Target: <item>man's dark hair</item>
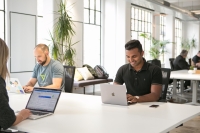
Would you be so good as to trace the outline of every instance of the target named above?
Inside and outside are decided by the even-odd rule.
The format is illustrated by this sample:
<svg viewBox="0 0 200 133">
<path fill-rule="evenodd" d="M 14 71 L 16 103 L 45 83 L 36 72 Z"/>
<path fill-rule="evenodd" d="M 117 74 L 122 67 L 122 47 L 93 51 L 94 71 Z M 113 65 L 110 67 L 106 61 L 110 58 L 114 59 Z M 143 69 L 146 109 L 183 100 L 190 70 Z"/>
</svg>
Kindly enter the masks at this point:
<svg viewBox="0 0 200 133">
<path fill-rule="evenodd" d="M 182 56 L 186 56 L 188 53 L 188 51 L 186 50 L 182 50 L 180 54 Z"/>
<path fill-rule="evenodd" d="M 142 46 L 139 40 L 131 40 L 125 44 L 125 48 L 126 50 L 130 50 L 136 48 L 138 48 L 138 51 L 141 52 L 143 51 Z"/>
</svg>

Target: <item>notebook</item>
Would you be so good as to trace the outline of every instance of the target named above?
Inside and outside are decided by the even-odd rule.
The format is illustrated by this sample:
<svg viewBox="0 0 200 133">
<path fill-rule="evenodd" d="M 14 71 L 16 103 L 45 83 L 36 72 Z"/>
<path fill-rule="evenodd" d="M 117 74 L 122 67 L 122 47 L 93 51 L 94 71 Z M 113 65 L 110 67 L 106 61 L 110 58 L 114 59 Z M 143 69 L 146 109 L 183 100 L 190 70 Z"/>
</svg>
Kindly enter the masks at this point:
<svg viewBox="0 0 200 133">
<path fill-rule="evenodd" d="M 120 85 L 104 84 L 100 84 L 101 94 L 101 98 L 103 103 L 108 104 L 114 104 L 121 105 L 125 105 L 125 106 L 130 104 L 132 104 L 127 101 L 126 91 L 127 93 L 126 86 L 124 85 Z"/>
<path fill-rule="evenodd" d="M 25 93 L 21 84 L 17 78 L 9 78 L 11 79 L 7 79 L 7 85 L 6 83 L 7 86 L 6 87 L 8 92 L 21 94 L 25 94 Z"/>
<path fill-rule="evenodd" d="M 39 88 L 35 87 L 32 92 L 29 98 L 28 102 L 25 108 L 30 110 L 32 114 L 29 117 L 29 119 L 35 120 L 43 117 L 48 116 L 53 114 L 57 105 L 61 92 L 61 89 L 53 89 Z"/>
</svg>

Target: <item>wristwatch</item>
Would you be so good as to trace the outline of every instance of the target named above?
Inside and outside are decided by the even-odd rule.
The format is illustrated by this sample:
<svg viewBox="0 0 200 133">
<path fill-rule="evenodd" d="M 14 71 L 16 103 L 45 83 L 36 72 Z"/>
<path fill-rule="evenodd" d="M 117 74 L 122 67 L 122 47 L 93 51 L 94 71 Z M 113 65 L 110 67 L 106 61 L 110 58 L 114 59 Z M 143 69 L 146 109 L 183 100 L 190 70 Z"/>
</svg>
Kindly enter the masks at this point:
<svg viewBox="0 0 200 133">
<path fill-rule="evenodd" d="M 139 97 L 139 96 L 135 96 L 135 97 L 138 101 Z"/>
</svg>

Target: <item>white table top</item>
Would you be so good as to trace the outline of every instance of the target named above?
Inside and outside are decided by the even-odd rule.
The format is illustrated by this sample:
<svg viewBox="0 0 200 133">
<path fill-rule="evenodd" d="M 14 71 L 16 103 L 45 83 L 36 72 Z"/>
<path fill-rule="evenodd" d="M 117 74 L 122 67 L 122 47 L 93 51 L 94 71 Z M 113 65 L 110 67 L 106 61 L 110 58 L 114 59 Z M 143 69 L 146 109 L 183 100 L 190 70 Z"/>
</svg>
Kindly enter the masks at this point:
<svg viewBox="0 0 200 133">
<path fill-rule="evenodd" d="M 31 133 L 95 133 L 131 133 L 135 132 L 148 133 L 164 133 L 169 131 L 181 124 L 200 114 L 200 107 L 198 106 L 184 105 L 180 104 L 164 103 L 157 102 L 153 103 L 152 102 L 146 103 L 138 103 L 133 105 L 127 106 L 112 105 L 106 104 L 102 104 L 100 96 L 94 96 L 78 94 L 74 94 L 62 93 L 55 112 L 53 115 L 49 116 L 36 120 L 30 120 L 28 119 L 20 123 L 16 126 L 11 128 L 20 129 L 18 130 L 27 131 Z M 27 94 L 24 95 L 20 94 L 9 94 L 10 102 L 11 107 L 16 111 L 25 108 L 29 95 Z M 149 106 L 153 104 L 157 104 L 161 105 L 157 108 L 150 108 Z"/>
<path fill-rule="evenodd" d="M 188 73 L 188 70 L 180 70 L 176 71 L 171 71 L 171 73 L 170 78 L 173 79 L 177 79 L 192 80 L 200 80 L 200 74 L 192 74 Z"/>
</svg>

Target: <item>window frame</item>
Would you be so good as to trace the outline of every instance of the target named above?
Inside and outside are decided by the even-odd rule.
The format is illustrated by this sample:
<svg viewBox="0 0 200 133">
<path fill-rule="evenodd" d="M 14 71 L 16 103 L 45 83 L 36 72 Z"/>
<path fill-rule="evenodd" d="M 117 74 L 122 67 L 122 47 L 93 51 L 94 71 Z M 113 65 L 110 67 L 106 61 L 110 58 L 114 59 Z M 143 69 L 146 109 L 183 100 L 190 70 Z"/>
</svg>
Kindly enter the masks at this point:
<svg viewBox="0 0 200 133">
<path fill-rule="evenodd" d="M 176 40 L 180 39 L 181 42 L 182 38 L 182 29 L 183 31 L 182 24 L 182 20 L 178 18 L 175 18 L 174 24 L 175 22 L 174 26 L 175 26 L 174 30 L 175 28 L 174 33 L 175 31 L 174 36 L 174 43 L 175 41 L 174 45 L 175 43 L 174 54 L 176 56 L 178 56 L 180 52 L 180 49 L 179 51 L 177 50 L 181 47 L 177 46 L 182 44 L 178 44 L 178 41 Z"/>
<path fill-rule="evenodd" d="M 153 11 L 155 11 L 147 8 L 146 8 L 133 4 L 131 4 L 131 15 L 130 19 L 131 19 L 130 25 L 131 39 L 138 39 L 141 43 L 144 46 L 142 46 L 144 51 L 147 51 L 144 53 L 144 57 L 147 58 L 149 57 L 150 59 L 149 53 L 147 53 L 148 49 L 147 49 L 147 45 L 149 45 L 150 42 L 150 46 L 148 46 L 150 48 L 151 46 L 151 41 L 147 39 L 143 38 L 145 39 L 142 41 L 138 38 L 140 38 L 140 33 L 145 33 L 149 35 L 150 36 L 152 36 L 153 32 L 153 26 L 152 28 L 153 18 Z M 134 18 L 133 16 L 133 12 L 134 12 L 134 17 L 135 15 L 135 9 L 137 9 L 138 11 L 138 18 Z M 141 29 L 137 29 L 135 28 L 136 24 L 135 22 L 138 21 L 137 24 L 138 26 L 140 22 L 141 24 Z M 133 33 L 134 31 L 137 35 L 137 38 L 133 38 Z M 139 17 L 139 11 L 140 9 L 141 11 L 141 20 Z M 134 29 L 132 26 L 132 22 L 134 22 Z M 144 20 L 142 17 L 143 17 L 142 14 L 143 14 L 142 12 L 144 12 Z M 133 8 L 135 8 L 134 11 L 133 10 Z M 148 14 L 146 17 L 146 13 Z M 142 27 L 143 26 L 145 27 Z"/>
</svg>

